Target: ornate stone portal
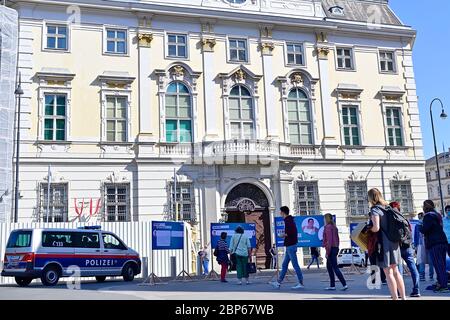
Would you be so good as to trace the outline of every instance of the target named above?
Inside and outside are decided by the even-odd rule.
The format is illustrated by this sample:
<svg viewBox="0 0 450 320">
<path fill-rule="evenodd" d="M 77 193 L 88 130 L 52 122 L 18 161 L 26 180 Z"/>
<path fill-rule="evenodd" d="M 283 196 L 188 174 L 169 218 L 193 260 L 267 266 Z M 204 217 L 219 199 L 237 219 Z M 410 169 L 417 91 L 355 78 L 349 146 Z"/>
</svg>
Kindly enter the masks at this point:
<svg viewBox="0 0 450 320">
<path fill-rule="evenodd" d="M 270 267 L 270 255 L 269 251 L 271 247 L 269 202 L 264 192 L 258 187 L 249 183 L 244 183 L 237 186 L 230 191 L 226 199 L 225 206 L 225 210 L 227 214 L 227 222 L 234 223 L 255 223 L 256 229 L 257 246 L 255 251 L 257 267 L 260 268 L 265 269 Z"/>
</svg>

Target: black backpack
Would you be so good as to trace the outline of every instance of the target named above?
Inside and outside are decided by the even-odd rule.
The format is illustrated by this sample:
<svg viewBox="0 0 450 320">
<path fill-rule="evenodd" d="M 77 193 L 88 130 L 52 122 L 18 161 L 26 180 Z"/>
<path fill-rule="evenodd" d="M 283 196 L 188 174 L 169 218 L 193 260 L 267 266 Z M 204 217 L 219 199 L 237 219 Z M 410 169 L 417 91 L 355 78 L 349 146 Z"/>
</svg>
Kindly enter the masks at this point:
<svg viewBox="0 0 450 320">
<path fill-rule="evenodd" d="M 405 217 L 401 213 L 394 209 L 389 206 L 384 208 L 380 207 L 383 211 L 387 219 L 387 227 L 383 231 L 387 237 L 391 242 L 398 243 L 405 246 L 410 246 L 412 241 L 412 236 L 410 227 L 409 223 Z"/>
</svg>

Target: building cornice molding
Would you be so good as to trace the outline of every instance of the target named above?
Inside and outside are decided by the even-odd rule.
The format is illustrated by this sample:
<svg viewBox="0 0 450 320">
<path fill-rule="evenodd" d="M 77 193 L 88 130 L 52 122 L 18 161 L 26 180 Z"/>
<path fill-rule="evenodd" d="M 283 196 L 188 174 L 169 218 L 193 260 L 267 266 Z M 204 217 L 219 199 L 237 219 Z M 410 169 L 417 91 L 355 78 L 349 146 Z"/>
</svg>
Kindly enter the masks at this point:
<svg viewBox="0 0 450 320">
<path fill-rule="evenodd" d="M 267 12 L 255 10 L 254 12 L 241 10 L 238 8 L 220 8 L 196 6 L 184 4 L 152 3 L 134 2 L 106 0 L 81 0 L 77 1 L 61 0 L 57 1 L 45 0 L 24 0 L 19 3 L 29 3 L 33 5 L 39 4 L 46 5 L 56 5 L 65 6 L 76 3 L 79 6 L 86 8 L 123 11 L 125 9 L 132 12 L 141 13 L 152 13 L 158 15 L 169 15 L 196 18 L 196 19 L 206 17 L 210 19 L 231 20 L 251 23 L 281 25 L 300 27 L 317 28 L 344 32 L 349 31 L 356 33 L 375 34 L 379 36 L 398 37 L 404 37 L 412 39 L 413 44 L 417 32 L 409 26 L 402 26 L 382 24 L 369 29 L 366 22 L 353 21 L 301 15 L 295 16 L 285 13 L 279 13 L 275 14 Z M 174 10 L 174 8 L 179 8 L 183 10 Z"/>
</svg>

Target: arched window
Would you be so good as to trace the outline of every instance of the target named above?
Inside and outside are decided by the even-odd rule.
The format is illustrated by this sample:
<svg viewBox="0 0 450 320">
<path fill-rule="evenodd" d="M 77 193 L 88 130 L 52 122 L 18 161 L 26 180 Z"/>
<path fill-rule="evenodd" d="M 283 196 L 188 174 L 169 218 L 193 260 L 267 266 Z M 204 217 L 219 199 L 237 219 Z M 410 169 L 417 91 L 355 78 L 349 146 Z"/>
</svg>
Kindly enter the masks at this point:
<svg viewBox="0 0 450 320">
<path fill-rule="evenodd" d="M 305 145 L 312 144 L 312 123 L 311 116 L 310 103 L 308 98 L 306 94 L 302 90 L 298 89 L 294 89 L 290 91 L 287 101 L 288 112 L 289 128 L 289 135 L 290 143 L 294 144 L 298 144 Z"/>
<path fill-rule="evenodd" d="M 188 88 L 182 82 L 172 82 L 167 88 L 165 100 L 166 132 L 166 142 L 192 142 L 192 102 L 191 95 Z"/>
<path fill-rule="evenodd" d="M 253 139 L 255 135 L 254 132 L 254 117 L 253 98 L 248 90 L 244 86 L 238 85 L 233 87 L 230 93 L 229 102 L 229 109 L 231 132 L 231 137 L 234 139 Z"/>
</svg>

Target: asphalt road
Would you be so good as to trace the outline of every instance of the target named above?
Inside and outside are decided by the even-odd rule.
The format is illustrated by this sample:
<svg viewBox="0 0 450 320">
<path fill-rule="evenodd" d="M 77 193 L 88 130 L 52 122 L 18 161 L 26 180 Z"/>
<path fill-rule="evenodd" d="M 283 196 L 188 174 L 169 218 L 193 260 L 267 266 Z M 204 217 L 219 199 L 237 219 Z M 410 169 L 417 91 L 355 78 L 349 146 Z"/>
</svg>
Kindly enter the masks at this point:
<svg viewBox="0 0 450 320">
<path fill-rule="evenodd" d="M 350 300 L 389 299 L 389 294 L 387 286 L 383 286 L 379 289 L 369 290 L 366 285 L 367 279 L 367 274 L 345 274 L 350 289 L 344 292 L 340 291 L 340 284 L 337 285 L 338 290 L 333 292 L 325 291 L 324 288 L 329 285 L 328 276 L 323 269 L 306 272 L 304 276 L 305 288 L 298 290 L 290 289 L 295 284 L 292 276 L 288 277 L 287 281 L 278 291 L 266 283 L 271 279 L 269 274 L 253 276 L 250 285 L 237 286 L 234 274 L 229 276 L 230 283 L 221 283 L 217 281 L 198 280 L 194 281 L 170 281 L 166 284 L 160 284 L 153 286 L 142 286 L 143 279 L 138 279 L 128 284 L 119 280 L 111 280 L 100 284 L 92 281 L 82 281 L 80 290 L 68 289 L 64 282 L 55 287 L 50 288 L 42 286 L 38 280 L 26 288 L 21 288 L 15 285 L 0 285 L 0 299 L 7 300 L 135 300 L 315 300 L 319 299 L 328 300 Z M 418 300 L 430 300 L 443 299 L 450 300 L 450 294 L 437 294 L 423 289 L 432 282 L 421 282 L 422 289 L 422 297 Z M 408 294 L 411 290 L 411 279 L 405 275 L 405 279 Z"/>
</svg>

